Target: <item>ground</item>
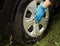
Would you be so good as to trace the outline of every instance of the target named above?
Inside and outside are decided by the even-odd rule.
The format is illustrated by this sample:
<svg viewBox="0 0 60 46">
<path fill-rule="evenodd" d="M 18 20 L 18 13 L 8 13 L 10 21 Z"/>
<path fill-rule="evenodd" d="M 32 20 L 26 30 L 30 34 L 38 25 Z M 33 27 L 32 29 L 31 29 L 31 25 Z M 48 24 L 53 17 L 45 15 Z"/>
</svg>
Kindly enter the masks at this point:
<svg viewBox="0 0 60 46">
<path fill-rule="evenodd" d="M 52 17 L 51 24 L 48 31 L 47 35 L 39 42 L 38 42 L 32 46 L 60 46 L 60 13 L 58 13 L 58 14 Z M 10 41 L 10 43 L 5 45 L 6 46 L 12 46 L 11 43 Z M 18 46 L 17 44 L 16 46 Z M 0 39 L 1 39 L 1 38 L 0 37 Z M 1 41 L 0 40 L 0 42 L 1 42 Z"/>
</svg>

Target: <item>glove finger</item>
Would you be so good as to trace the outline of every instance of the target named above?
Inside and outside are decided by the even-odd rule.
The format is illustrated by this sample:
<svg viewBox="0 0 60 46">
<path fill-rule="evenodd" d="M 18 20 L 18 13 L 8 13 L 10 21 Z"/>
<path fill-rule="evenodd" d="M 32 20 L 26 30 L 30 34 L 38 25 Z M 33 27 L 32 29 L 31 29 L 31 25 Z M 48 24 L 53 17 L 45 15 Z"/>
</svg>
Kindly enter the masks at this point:
<svg viewBox="0 0 60 46">
<path fill-rule="evenodd" d="M 39 20 L 39 18 L 35 18 L 35 21 L 38 22 Z"/>
<path fill-rule="evenodd" d="M 37 15 L 34 17 L 37 18 L 39 16 Z"/>
<path fill-rule="evenodd" d="M 37 22 L 40 22 L 41 20 L 41 18 L 39 18 Z"/>
</svg>

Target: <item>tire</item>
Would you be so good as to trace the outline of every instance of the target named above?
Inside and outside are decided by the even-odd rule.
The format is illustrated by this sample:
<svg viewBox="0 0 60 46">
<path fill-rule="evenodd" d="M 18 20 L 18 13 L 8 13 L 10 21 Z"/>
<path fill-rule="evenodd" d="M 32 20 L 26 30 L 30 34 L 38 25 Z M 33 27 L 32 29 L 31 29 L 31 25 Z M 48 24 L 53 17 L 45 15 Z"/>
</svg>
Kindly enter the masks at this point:
<svg viewBox="0 0 60 46">
<path fill-rule="evenodd" d="M 0 42 L 1 44 L 0 45 L 3 46 L 3 44 L 6 44 L 10 37 L 10 31 L 8 29 L 9 28 L 9 22 L 10 20 L 9 20 L 10 19 L 10 10 L 11 10 L 10 2 L 12 2 L 11 0 L 10 2 L 8 0 L 0 0 L 0 3 L 2 3 L 0 4 L 0 37 L 1 37 L 1 42 Z M 7 5 L 7 3 L 9 4 Z M 8 8 L 9 6 L 10 8 Z M 9 2 L 9 3 L 8 2 Z"/>
<path fill-rule="evenodd" d="M 17 2 L 19 2 L 19 0 L 15 1 L 17 0 L 0 0 L 0 38 L 1 36 L 0 42 L 0 46 L 5 46 L 2 44 L 6 44 L 9 40 L 11 35 L 10 28 L 10 23 L 12 19 L 11 20 L 12 16 L 13 12 L 14 14 L 14 10 L 16 7 Z M 14 8 L 13 9 L 13 7 L 14 7 Z"/>
<path fill-rule="evenodd" d="M 36 43 L 36 42 L 41 40 L 45 35 L 46 32 L 47 34 L 46 30 L 47 32 L 48 25 L 47 27 L 49 20 L 49 14 L 47 14 L 48 16 L 48 20 L 46 24 L 46 27 L 42 33 L 36 36 L 29 35 L 27 32 L 28 31 L 24 31 L 26 30 L 24 24 L 24 14 L 26 10 L 30 3 L 35 2 L 32 0 L 23 0 L 25 1 L 22 0 L 21 1 L 18 6 L 15 17 L 11 25 L 12 25 L 12 33 L 13 41 L 23 45 L 23 46 L 27 44 L 28 45 Z M 49 13 L 49 11 L 51 10 L 47 9 L 48 13 Z M 38 6 L 40 2 L 38 2 L 37 4 Z M 28 16 L 27 16 L 28 18 L 30 17 Z M 46 17 L 45 15 L 44 17 Z M 28 13 L 29 13 L 29 12 L 28 11 Z M 45 14 L 46 14 L 46 13 L 45 12 Z M 31 14 L 30 13 L 30 15 L 31 15 Z M 34 22 L 35 22 L 35 21 L 34 20 Z M 40 26 L 41 26 L 41 25 L 40 24 Z M 30 29 L 29 28 L 29 30 L 30 30 Z"/>
</svg>

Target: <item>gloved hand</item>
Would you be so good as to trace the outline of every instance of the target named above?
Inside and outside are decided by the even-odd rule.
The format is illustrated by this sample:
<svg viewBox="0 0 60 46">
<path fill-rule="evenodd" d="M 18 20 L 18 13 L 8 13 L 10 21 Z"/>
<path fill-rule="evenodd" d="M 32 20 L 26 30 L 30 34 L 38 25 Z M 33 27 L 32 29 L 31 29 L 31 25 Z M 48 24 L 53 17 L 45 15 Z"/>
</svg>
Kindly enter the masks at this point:
<svg viewBox="0 0 60 46">
<path fill-rule="evenodd" d="M 42 18 L 44 15 L 45 9 L 46 9 L 43 5 L 41 2 L 40 6 L 39 4 L 36 10 L 36 13 L 34 19 L 36 22 L 40 22 Z"/>
</svg>

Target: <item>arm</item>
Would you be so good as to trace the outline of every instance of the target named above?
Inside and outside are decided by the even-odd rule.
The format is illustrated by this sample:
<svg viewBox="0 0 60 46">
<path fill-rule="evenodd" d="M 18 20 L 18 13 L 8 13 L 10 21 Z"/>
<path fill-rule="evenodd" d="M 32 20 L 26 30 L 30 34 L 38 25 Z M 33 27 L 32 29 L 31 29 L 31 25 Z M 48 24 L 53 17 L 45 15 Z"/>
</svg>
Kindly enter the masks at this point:
<svg viewBox="0 0 60 46">
<path fill-rule="evenodd" d="M 51 5 L 52 3 L 51 4 L 50 0 L 46 0 L 43 4 L 46 8 L 47 7 Z"/>
</svg>

